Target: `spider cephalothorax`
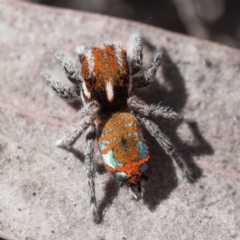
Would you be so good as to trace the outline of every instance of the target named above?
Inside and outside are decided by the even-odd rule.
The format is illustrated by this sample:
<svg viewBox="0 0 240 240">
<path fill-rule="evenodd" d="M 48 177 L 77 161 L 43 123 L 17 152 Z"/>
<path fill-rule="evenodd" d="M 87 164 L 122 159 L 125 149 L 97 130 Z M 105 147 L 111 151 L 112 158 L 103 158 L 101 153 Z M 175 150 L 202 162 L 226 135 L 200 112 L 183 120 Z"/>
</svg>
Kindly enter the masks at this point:
<svg viewBox="0 0 240 240">
<path fill-rule="evenodd" d="M 93 158 L 94 140 L 97 138 L 106 169 L 114 175 L 120 182 L 128 185 L 134 197 L 138 199 L 141 195 L 141 181 L 148 167 L 149 155 L 148 148 L 144 139 L 141 125 L 143 125 L 158 142 L 165 151 L 175 160 L 177 164 L 185 173 L 190 178 L 190 174 L 188 168 L 180 158 L 175 148 L 154 122 L 146 118 L 149 116 L 161 118 L 172 122 L 180 118 L 178 114 L 166 107 L 159 105 L 149 105 L 144 102 L 132 94 L 134 88 L 144 87 L 150 84 L 153 80 L 158 67 L 162 60 L 163 50 L 158 50 L 150 66 L 137 81 L 133 85 L 133 75 L 141 69 L 142 65 L 142 38 L 140 34 L 136 34 L 131 38 L 127 52 L 117 43 L 110 43 L 106 44 L 102 47 L 91 47 L 81 46 L 76 49 L 79 55 L 80 63 L 78 68 L 76 63 L 60 51 L 56 53 L 55 58 L 65 71 L 68 78 L 74 85 L 68 88 L 63 86 L 60 81 L 49 72 L 45 71 L 41 74 L 42 78 L 46 84 L 50 85 L 55 92 L 64 99 L 68 100 L 81 99 L 83 105 L 78 114 L 78 123 L 77 128 L 72 131 L 64 138 L 56 142 L 58 146 L 65 149 L 71 149 L 73 145 L 83 132 L 86 130 L 85 163 L 90 194 L 90 201 L 95 222 L 100 222 L 100 217 L 97 210 L 96 203 L 94 183 L 95 169 L 95 162 Z"/>
<path fill-rule="evenodd" d="M 97 101 L 101 106 L 101 110 L 117 110 L 126 106 L 129 93 L 131 89 L 130 81 L 131 81 L 130 69 L 128 64 L 126 51 L 119 46 L 116 42 L 115 44 L 107 44 L 102 48 L 90 48 L 83 46 L 76 48 L 79 55 L 82 68 L 81 69 L 81 74 L 83 91 L 84 95 L 88 101 Z"/>
</svg>

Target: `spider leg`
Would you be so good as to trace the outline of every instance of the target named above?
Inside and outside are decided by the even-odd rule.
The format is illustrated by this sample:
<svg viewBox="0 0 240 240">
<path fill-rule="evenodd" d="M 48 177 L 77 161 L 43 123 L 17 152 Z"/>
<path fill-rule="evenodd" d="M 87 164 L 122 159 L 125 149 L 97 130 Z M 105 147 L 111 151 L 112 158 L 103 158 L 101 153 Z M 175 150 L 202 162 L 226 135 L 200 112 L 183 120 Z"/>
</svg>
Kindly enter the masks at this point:
<svg viewBox="0 0 240 240">
<path fill-rule="evenodd" d="M 160 103 L 156 105 L 154 104 L 149 104 L 151 105 L 146 104 L 143 100 L 140 99 L 135 96 L 133 96 L 128 99 L 128 104 L 129 108 L 147 117 L 158 117 L 171 122 L 181 119 L 181 116 L 168 107 L 163 106 L 162 107 Z"/>
<path fill-rule="evenodd" d="M 41 73 L 41 77 L 45 84 L 49 85 L 59 96 L 65 100 L 69 100 L 70 101 L 75 99 L 78 98 L 78 94 L 77 93 L 79 89 L 79 87 L 77 86 L 68 87 L 64 87 L 62 84 L 51 72 L 47 71 L 42 71 Z"/>
<path fill-rule="evenodd" d="M 171 156 L 171 158 L 175 161 L 178 166 L 183 172 L 188 179 L 189 181 L 193 180 L 191 173 L 187 166 L 182 160 L 179 156 L 178 153 L 179 152 L 173 145 L 170 141 L 167 136 L 164 135 L 157 125 L 153 122 L 143 117 L 139 117 L 138 115 L 137 119 L 142 123 L 152 136 L 156 139 L 159 144 L 164 150 L 167 154 Z"/>
<path fill-rule="evenodd" d="M 95 102 L 91 102 L 87 104 L 79 111 L 78 116 L 78 123 L 77 128 L 76 128 L 69 133 L 66 137 L 57 141 L 56 140 L 56 145 L 61 148 L 65 149 L 70 150 L 76 141 L 80 136 L 83 132 L 85 130 L 96 120 L 98 111 L 99 109 L 99 105 Z"/>
<path fill-rule="evenodd" d="M 130 39 L 128 46 L 128 52 L 127 50 L 128 56 L 128 62 L 129 60 L 132 75 L 133 75 L 139 71 L 142 67 L 143 61 L 142 63 L 142 58 L 143 38 L 140 33 L 135 33 Z"/>
<path fill-rule="evenodd" d="M 156 53 L 148 69 L 144 71 L 143 75 L 139 78 L 135 86 L 139 88 L 147 86 L 152 82 L 153 82 L 156 72 L 158 68 L 162 63 L 164 55 L 164 51 L 161 47 Z"/>
<path fill-rule="evenodd" d="M 68 56 L 62 52 L 60 51 L 59 51 L 55 53 L 54 57 L 56 61 L 62 68 L 67 76 L 67 77 L 73 84 L 77 85 L 81 84 L 80 73 L 79 68 L 78 68 L 76 63 Z"/>
<path fill-rule="evenodd" d="M 100 221 L 100 217 L 97 211 L 96 201 L 95 190 L 95 184 L 94 180 L 96 169 L 96 167 L 95 162 L 93 158 L 94 148 L 94 142 L 96 138 L 96 129 L 94 125 L 91 125 L 88 129 L 86 137 L 85 152 L 85 168 L 87 176 L 88 185 L 89 189 L 90 203 L 92 211 L 93 216 L 93 220 L 95 223 L 99 223 Z"/>
</svg>

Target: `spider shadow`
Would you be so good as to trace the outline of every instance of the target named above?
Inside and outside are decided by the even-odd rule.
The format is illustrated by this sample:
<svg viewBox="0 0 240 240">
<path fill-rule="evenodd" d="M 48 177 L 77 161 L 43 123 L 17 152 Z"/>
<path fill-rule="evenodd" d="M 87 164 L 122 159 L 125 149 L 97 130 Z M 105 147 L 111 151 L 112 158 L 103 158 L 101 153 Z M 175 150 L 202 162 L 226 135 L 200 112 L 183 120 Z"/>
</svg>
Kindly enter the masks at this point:
<svg viewBox="0 0 240 240">
<path fill-rule="evenodd" d="M 115 177 L 110 177 L 105 185 L 104 190 L 104 196 L 98 205 L 97 210 L 100 217 L 100 221 L 99 224 L 102 221 L 104 213 L 104 210 L 108 208 L 112 203 L 117 195 L 118 195 L 119 189 L 119 185 L 116 179 L 113 178 Z M 67 151 L 73 154 L 80 162 L 84 164 L 84 159 L 85 157 L 83 153 L 77 149 L 75 148 L 71 148 L 73 149 L 67 150 Z M 96 169 L 97 173 L 101 175 L 107 172 L 106 168 L 105 168 L 104 164 L 101 164 L 97 163 L 97 165 Z"/>
<path fill-rule="evenodd" d="M 69 150 L 65 149 L 67 151 L 72 154 L 83 164 L 84 164 L 84 161 L 85 157 L 84 153 L 83 153 L 77 149 L 75 148 L 73 148 Z M 96 163 L 96 172 L 101 175 L 107 172 L 106 168 L 105 168 L 104 164 L 102 164 Z"/>
<path fill-rule="evenodd" d="M 110 177 L 107 182 L 104 188 L 104 195 L 101 201 L 98 206 L 98 213 L 100 217 L 101 220 L 99 221 L 102 221 L 104 214 L 104 210 L 108 208 L 112 203 L 117 196 L 119 192 L 119 184 L 116 179 L 115 179 L 112 177 Z"/>
<path fill-rule="evenodd" d="M 146 174 L 149 180 L 144 182 L 144 187 L 143 201 L 152 212 L 162 200 L 169 198 L 170 193 L 178 186 L 178 180 L 174 166 L 175 164 L 159 145 L 153 137 L 146 131 L 144 131 L 148 144 L 151 157 L 149 163 L 150 167 Z M 175 146 L 182 151 L 181 157 L 190 169 L 192 174 L 193 180 L 190 182 L 193 183 L 199 179 L 202 175 L 202 170 L 193 162 L 193 156 L 209 155 L 213 155 L 214 151 L 211 145 L 205 140 L 200 131 L 197 122 L 192 120 L 186 120 L 182 122 L 171 124 L 158 119 L 154 119 L 160 128 L 169 138 L 173 144 Z M 161 85 L 156 80 L 149 86 L 138 91 L 136 95 L 148 103 L 159 103 L 160 100 L 163 106 L 170 106 L 175 111 L 179 113 L 182 111 L 187 101 L 187 92 L 185 87 L 184 80 L 177 66 L 173 62 L 165 49 L 165 55 L 162 69 L 164 78 L 167 88 Z M 177 130 L 180 124 L 186 124 L 190 130 L 194 139 L 194 145 L 183 142 L 177 134 Z M 152 46 L 147 46 L 152 49 Z"/>
</svg>

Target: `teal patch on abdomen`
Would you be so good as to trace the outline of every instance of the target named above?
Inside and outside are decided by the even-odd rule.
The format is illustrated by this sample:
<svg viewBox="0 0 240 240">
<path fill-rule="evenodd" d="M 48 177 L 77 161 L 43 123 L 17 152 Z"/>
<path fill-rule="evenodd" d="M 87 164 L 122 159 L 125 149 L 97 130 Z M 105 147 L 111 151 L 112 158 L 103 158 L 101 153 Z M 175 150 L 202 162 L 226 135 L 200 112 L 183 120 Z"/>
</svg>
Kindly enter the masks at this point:
<svg viewBox="0 0 240 240">
<path fill-rule="evenodd" d="M 107 154 L 102 154 L 103 160 L 105 164 L 106 165 L 114 169 L 120 166 L 123 166 L 124 164 L 119 162 L 114 156 L 113 151 L 114 150 L 110 149 Z"/>
<path fill-rule="evenodd" d="M 125 180 L 127 176 L 128 175 L 124 172 L 116 172 L 115 175 L 119 180 Z"/>
<path fill-rule="evenodd" d="M 136 143 L 139 149 L 139 155 L 137 159 L 135 160 L 137 161 L 145 158 L 149 155 L 148 148 L 145 142 L 144 142 L 140 140 L 138 140 L 137 143 Z"/>
</svg>

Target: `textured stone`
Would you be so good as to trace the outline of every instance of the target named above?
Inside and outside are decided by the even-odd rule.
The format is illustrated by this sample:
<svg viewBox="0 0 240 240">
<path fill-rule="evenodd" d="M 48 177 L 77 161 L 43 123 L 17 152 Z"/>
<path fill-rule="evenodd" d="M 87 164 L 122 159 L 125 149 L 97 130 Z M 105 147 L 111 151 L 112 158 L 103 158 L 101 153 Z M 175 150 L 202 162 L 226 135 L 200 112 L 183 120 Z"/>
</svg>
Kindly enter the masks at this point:
<svg viewBox="0 0 240 240">
<path fill-rule="evenodd" d="M 0 237 L 8 239 L 166 239 L 240 239 L 240 194 L 239 190 L 240 174 L 240 115 L 239 111 L 240 99 L 240 51 L 219 45 L 187 37 L 145 25 L 99 15 L 47 7 L 11 0 L 0 0 L 0 50 L 1 54 L 0 65 L 0 186 L 1 190 L 0 203 Z M 98 173 L 96 179 L 97 200 L 104 218 L 100 225 L 93 224 L 90 215 L 87 184 L 81 154 L 73 154 L 55 147 L 53 142 L 65 135 L 67 129 L 74 124 L 77 109 L 58 98 L 40 79 L 39 73 L 42 68 L 49 68 L 67 84 L 69 84 L 59 68 L 52 59 L 53 52 L 60 49 L 78 59 L 74 50 L 77 45 L 99 45 L 108 40 L 119 40 L 125 47 L 130 34 L 136 31 L 141 31 L 149 42 L 144 49 L 144 62 L 148 64 L 154 52 L 154 48 L 164 47 L 167 52 L 164 67 L 158 71 L 155 82 L 149 87 L 140 91 L 136 94 L 146 101 L 156 103 L 160 101 L 165 105 L 170 106 L 190 120 L 172 125 L 156 121 L 178 148 L 183 149 L 186 153 L 183 157 L 198 177 L 198 181 L 192 184 L 186 182 L 174 167 L 171 160 L 147 133 L 146 137 L 152 156 L 148 173 L 149 180 L 145 185 L 144 200 L 136 201 L 132 199 L 126 188 L 118 189 L 117 184 L 104 169 L 101 158 L 97 149 L 95 153 L 98 165 Z M 76 149 L 84 150 L 84 136 L 76 144 Z"/>
</svg>

